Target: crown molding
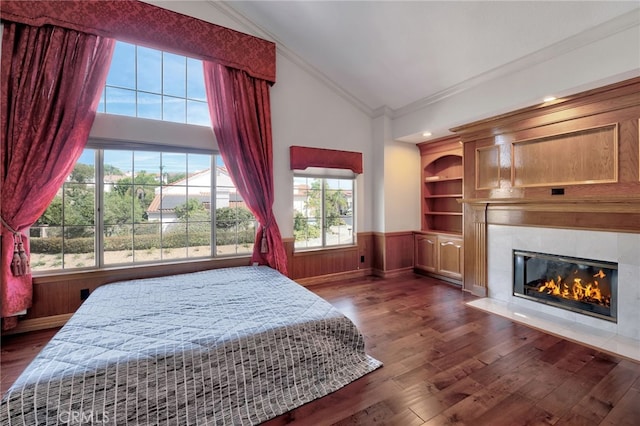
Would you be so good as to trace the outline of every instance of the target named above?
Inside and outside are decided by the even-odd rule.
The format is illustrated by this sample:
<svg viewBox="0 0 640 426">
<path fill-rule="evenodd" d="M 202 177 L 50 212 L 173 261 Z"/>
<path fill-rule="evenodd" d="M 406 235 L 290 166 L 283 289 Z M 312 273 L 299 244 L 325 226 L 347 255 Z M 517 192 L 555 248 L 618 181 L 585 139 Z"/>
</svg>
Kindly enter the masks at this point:
<svg viewBox="0 0 640 426">
<path fill-rule="evenodd" d="M 283 56 L 323 83 L 337 94 L 370 117 L 374 118 L 374 111 L 366 104 L 358 98 L 336 83 L 311 64 L 303 59 L 287 46 L 273 34 L 267 30 L 256 24 L 247 17 L 235 9 L 229 2 L 225 1 L 206 0 L 206 2 L 231 19 L 244 27 L 248 28 L 257 36 L 267 39 L 276 43 L 276 51 Z"/>
<path fill-rule="evenodd" d="M 394 110 L 393 118 L 397 118 L 414 112 L 445 99 L 473 88 L 489 81 L 504 77 L 579 48 L 586 46 L 595 42 L 631 28 L 640 26 L 640 7 L 631 11 L 598 25 L 527 55 L 483 73 L 434 94 Z"/>
<path fill-rule="evenodd" d="M 385 106 L 380 107 L 373 110 L 372 110 L 371 114 L 371 118 L 378 118 L 384 116 L 388 117 L 389 118 L 393 118 L 395 113 L 394 110 L 385 105 Z"/>
<path fill-rule="evenodd" d="M 371 118 L 385 116 L 394 119 L 420 110 L 428 106 L 474 88 L 484 83 L 507 76 L 593 43 L 631 28 L 640 26 L 640 7 L 610 20 L 527 55 L 497 67 L 433 94 L 406 105 L 395 110 L 385 105 L 374 109 L 329 78 L 317 68 L 299 56 L 274 35 L 253 22 L 241 13 L 234 9 L 231 2 L 226 1 L 206 0 L 206 2 L 240 25 L 248 29 L 258 36 L 275 42 L 277 52 L 323 83 L 337 94 Z"/>
</svg>

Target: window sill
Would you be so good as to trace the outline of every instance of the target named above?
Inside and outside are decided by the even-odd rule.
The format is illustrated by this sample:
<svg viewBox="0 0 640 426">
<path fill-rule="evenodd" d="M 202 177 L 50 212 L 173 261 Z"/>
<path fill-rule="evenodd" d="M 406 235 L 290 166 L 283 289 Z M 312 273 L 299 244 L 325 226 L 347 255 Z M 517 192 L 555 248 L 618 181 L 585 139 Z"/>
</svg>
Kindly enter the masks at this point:
<svg viewBox="0 0 640 426">
<path fill-rule="evenodd" d="M 346 245 L 337 246 L 316 248 L 302 249 L 294 249 L 293 254 L 294 257 L 305 256 L 310 256 L 329 252 L 346 251 L 358 251 L 358 244 L 350 244 Z"/>
<path fill-rule="evenodd" d="M 202 271 L 202 270 L 237 266 L 246 266 L 250 264 L 250 255 L 220 257 L 203 259 L 175 261 L 160 263 L 117 265 L 100 268 L 93 268 L 77 269 L 65 271 L 49 271 L 35 272 L 32 274 L 34 282 L 41 284 L 52 282 L 60 282 L 62 279 L 67 280 L 95 278 L 96 279 L 107 278 L 111 281 L 161 276 Z"/>
</svg>

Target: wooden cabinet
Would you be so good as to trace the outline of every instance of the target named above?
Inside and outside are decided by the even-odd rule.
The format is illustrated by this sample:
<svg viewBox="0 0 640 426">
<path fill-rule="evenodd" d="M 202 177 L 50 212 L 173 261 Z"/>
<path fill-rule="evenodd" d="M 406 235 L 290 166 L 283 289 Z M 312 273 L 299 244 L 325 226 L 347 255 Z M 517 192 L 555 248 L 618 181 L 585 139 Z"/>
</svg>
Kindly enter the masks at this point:
<svg viewBox="0 0 640 426">
<path fill-rule="evenodd" d="M 441 233 L 438 237 L 438 269 L 436 273 L 458 280 L 462 280 L 463 266 L 463 241 L 462 237 L 442 235 Z"/>
<path fill-rule="evenodd" d="M 458 281 L 462 281 L 463 225 L 462 205 L 459 201 L 463 194 L 463 150 L 458 137 L 449 137 L 435 141 L 418 144 L 421 155 L 421 232 L 415 234 L 415 262 L 414 266 L 417 270 L 439 275 Z"/>
<path fill-rule="evenodd" d="M 415 252 L 415 262 L 414 267 L 416 270 L 434 274 L 454 280 L 457 284 L 462 280 L 463 266 L 463 240 L 461 236 L 450 235 L 441 233 L 439 234 L 417 232 L 414 234 Z"/>
<path fill-rule="evenodd" d="M 427 272 L 437 273 L 438 268 L 438 258 L 437 254 L 438 244 L 438 236 L 435 234 L 427 234 L 415 233 L 414 237 L 415 255 L 415 263 L 414 267 Z"/>
</svg>

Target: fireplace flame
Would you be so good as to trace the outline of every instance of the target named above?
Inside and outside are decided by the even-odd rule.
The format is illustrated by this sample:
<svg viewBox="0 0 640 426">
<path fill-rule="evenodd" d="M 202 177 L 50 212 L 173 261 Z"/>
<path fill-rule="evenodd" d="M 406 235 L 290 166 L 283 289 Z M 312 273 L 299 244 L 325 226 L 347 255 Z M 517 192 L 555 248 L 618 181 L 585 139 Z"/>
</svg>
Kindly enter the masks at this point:
<svg viewBox="0 0 640 426">
<path fill-rule="evenodd" d="M 557 276 L 557 279 L 552 279 L 541 284 L 538 289 L 540 293 L 545 292 L 550 295 L 584 302 L 595 303 L 606 306 L 610 306 L 610 296 L 603 296 L 599 286 L 598 280 L 594 280 L 583 285 L 582 278 L 574 278 L 572 283 L 567 284 L 561 276 Z M 603 279 L 606 275 L 602 269 L 592 277 Z"/>
</svg>

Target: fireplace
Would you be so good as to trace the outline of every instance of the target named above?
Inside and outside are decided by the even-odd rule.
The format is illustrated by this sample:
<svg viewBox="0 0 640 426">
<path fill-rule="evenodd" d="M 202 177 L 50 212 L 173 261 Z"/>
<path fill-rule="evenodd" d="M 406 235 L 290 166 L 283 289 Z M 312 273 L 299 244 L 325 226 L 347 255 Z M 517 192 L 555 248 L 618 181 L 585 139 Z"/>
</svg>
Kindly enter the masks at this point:
<svg viewBox="0 0 640 426">
<path fill-rule="evenodd" d="M 616 263 L 520 250 L 513 250 L 513 296 L 527 299 L 610 321 L 617 322 L 617 290 L 618 264 Z"/>
</svg>

